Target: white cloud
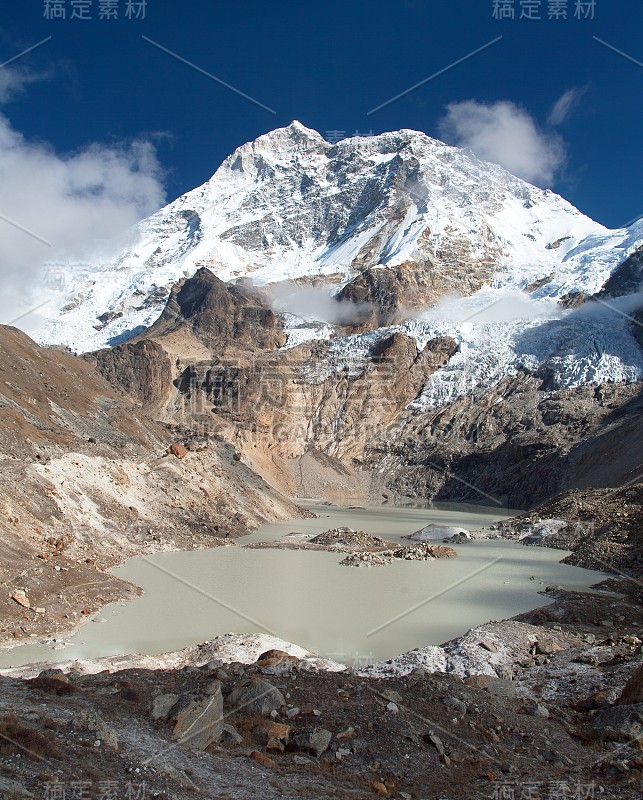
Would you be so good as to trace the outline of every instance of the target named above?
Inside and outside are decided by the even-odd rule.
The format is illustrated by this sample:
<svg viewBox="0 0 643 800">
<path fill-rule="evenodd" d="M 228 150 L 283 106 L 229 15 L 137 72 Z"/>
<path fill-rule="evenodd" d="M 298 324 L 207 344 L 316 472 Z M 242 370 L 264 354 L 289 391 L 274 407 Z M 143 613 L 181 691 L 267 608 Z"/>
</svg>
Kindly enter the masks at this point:
<svg viewBox="0 0 643 800">
<path fill-rule="evenodd" d="M 51 296 L 52 287 L 45 282 L 45 264 L 53 262 L 82 262 L 92 268 L 98 254 L 117 253 L 132 225 L 160 207 L 165 200 L 161 171 L 154 147 L 147 141 L 136 141 L 123 145 L 110 146 L 94 144 L 69 154 L 60 154 L 43 141 L 30 141 L 13 128 L 7 117 L 0 114 L 0 234 L 2 238 L 0 253 L 0 271 L 3 281 L 0 302 L 0 322 L 7 322 Z M 32 333 L 38 326 L 37 315 L 31 315 L 18 324 Z"/>
<path fill-rule="evenodd" d="M 48 79 L 49 75 L 46 73 L 35 73 L 24 69 L 3 67 L 5 68 L 0 68 L 0 104 L 3 105 L 10 101 L 17 95 L 23 92 L 28 85 L 40 81 Z"/>
<path fill-rule="evenodd" d="M 489 293 L 483 290 L 467 298 L 453 293 L 442 297 L 438 303 L 421 313 L 418 318 L 427 321 L 463 324 L 468 322 L 474 325 L 544 319 L 563 314 L 555 299 L 546 298 L 537 300 L 519 290 L 506 288 Z"/>
<path fill-rule="evenodd" d="M 552 184 L 557 173 L 565 163 L 565 149 L 563 141 L 558 134 L 541 131 L 533 118 L 523 109 L 510 101 L 500 101 L 489 105 L 470 100 L 448 105 L 446 114 L 440 122 L 440 130 L 446 140 L 460 147 L 469 148 L 480 158 L 499 164 L 513 174 L 531 183 L 548 186 Z"/>
<path fill-rule="evenodd" d="M 580 100 L 585 93 L 587 89 L 572 88 L 564 93 L 556 102 L 552 107 L 548 119 L 548 123 L 552 126 L 558 126 L 565 122 L 577 106 Z"/>
<path fill-rule="evenodd" d="M 326 290 L 313 287 L 300 286 L 293 282 L 287 281 L 269 288 L 275 310 L 282 312 L 288 312 L 309 321 L 321 321 L 334 325 L 350 325 L 359 324 L 367 319 L 373 309 L 373 305 L 368 302 L 355 302 L 348 300 L 338 300 L 331 294 L 332 288 Z"/>
</svg>

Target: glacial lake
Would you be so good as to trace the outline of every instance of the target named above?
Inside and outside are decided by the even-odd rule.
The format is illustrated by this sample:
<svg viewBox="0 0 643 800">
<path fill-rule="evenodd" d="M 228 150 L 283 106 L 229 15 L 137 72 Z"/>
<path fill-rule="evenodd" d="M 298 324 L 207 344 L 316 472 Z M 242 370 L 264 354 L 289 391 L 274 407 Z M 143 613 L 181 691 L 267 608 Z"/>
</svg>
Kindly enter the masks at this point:
<svg viewBox="0 0 643 800">
<path fill-rule="evenodd" d="M 267 633 L 347 664 L 385 659 L 426 644 L 440 644 L 490 620 L 501 620 L 549 603 L 541 593 L 550 583 L 572 589 L 585 589 L 601 580 L 602 574 L 558 563 L 567 552 L 500 541 L 477 541 L 455 546 L 459 557 L 426 562 L 402 560 L 382 567 L 352 568 L 338 566 L 343 554 L 314 551 L 243 548 L 245 543 L 275 540 L 290 532 L 317 533 L 345 524 L 395 542 L 431 522 L 479 530 L 513 513 L 500 509 L 447 505 L 429 508 L 344 508 L 316 505 L 310 507 L 319 518 L 266 524 L 251 535 L 237 540 L 238 545 L 198 551 L 171 552 L 133 558 L 113 573 L 144 588 L 145 594 L 128 602 L 108 604 L 98 615 L 105 622 L 87 622 L 74 635 L 58 638 L 67 644 L 62 650 L 53 650 L 53 643 L 42 640 L 0 652 L 0 669 L 37 662 L 55 662 L 132 653 L 155 655 L 193 645 L 226 633 Z"/>
</svg>

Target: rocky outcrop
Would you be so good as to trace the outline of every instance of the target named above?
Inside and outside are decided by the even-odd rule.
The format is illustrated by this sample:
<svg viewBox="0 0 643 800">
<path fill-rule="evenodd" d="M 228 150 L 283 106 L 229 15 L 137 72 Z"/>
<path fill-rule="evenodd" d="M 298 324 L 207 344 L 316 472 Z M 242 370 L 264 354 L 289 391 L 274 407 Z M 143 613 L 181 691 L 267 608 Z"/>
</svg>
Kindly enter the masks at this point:
<svg viewBox="0 0 643 800">
<path fill-rule="evenodd" d="M 132 343 L 128 343 L 109 349 L 102 350 L 87 358 L 95 364 L 98 371 L 109 383 L 122 389 L 131 397 L 146 405 L 156 406 L 164 400 L 171 385 L 173 376 L 171 360 L 160 344 L 150 339 L 145 339 Z"/>
<path fill-rule="evenodd" d="M 419 561 L 432 561 L 439 558 L 452 558 L 457 556 L 457 552 L 452 548 L 441 545 L 431 545 L 425 542 L 409 546 L 395 547 L 385 550 L 379 550 L 375 552 L 365 551 L 351 553 L 341 561 L 340 565 L 353 567 L 368 566 L 381 566 L 392 563 L 396 560 Z"/>
<path fill-rule="evenodd" d="M 334 364 L 327 344 L 305 345 L 254 359 L 251 364 L 191 364 L 179 380 L 185 411 L 194 415 L 194 409 L 211 421 L 213 412 L 221 419 L 233 423 L 244 438 L 281 457 L 300 456 L 313 448 L 342 460 L 348 460 L 361 454 L 365 444 L 377 431 L 393 422 L 408 403 L 417 397 L 430 374 L 447 360 L 456 349 L 455 341 L 438 337 L 420 352 L 414 340 L 397 332 L 383 340 L 362 360 Z"/>
<path fill-rule="evenodd" d="M 351 301 L 359 311 L 351 328 L 361 330 L 374 329 L 398 323 L 420 309 L 432 305 L 448 292 L 456 291 L 466 295 L 471 294 L 481 288 L 492 276 L 494 267 L 493 258 L 475 259 L 467 250 L 466 244 L 461 242 L 462 252 L 458 249 L 457 242 L 451 242 L 454 252 L 428 253 L 417 261 L 409 261 L 395 267 L 366 267 L 335 296 L 339 302 Z"/>
<path fill-rule="evenodd" d="M 445 363 L 458 348 L 452 339 L 438 336 L 420 351 L 414 339 L 396 332 L 377 340 L 370 353 L 355 360 L 337 360 L 326 343 L 312 343 L 286 350 L 277 349 L 285 342 L 281 324 L 257 291 L 246 285 L 226 285 L 204 268 L 193 277 L 176 286 L 160 319 L 137 340 L 91 356 L 104 377 L 136 400 L 150 403 L 158 416 L 202 432 L 223 432 L 279 457 L 299 457 L 312 448 L 345 461 L 360 454 L 373 432 L 392 423 L 407 404 L 417 397 L 429 375 Z"/>
<path fill-rule="evenodd" d="M 631 315 L 633 320 L 633 333 L 643 348 L 643 247 L 639 247 L 614 271 L 601 290 L 593 299 L 601 300 L 608 302 L 610 298 L 616 298 L 631 295 L 638 298 L 638 304 L 636 301 L 625 311 Z"/>
<path fill-rule="evenodd" d="M 164 310 L 160 317 L 145 334 L 147 338 L 155 339 L 165 337 L 174 332 L 190 331 L 197 340 L 216 354 L 224 352 L 233 342 L 235 350 L 273 350 L 284 344 L 286 340 L 280 319 L 274 314 L 269 304 L 250 283 L 225 284 L 208 269 L 200 268 L 193 277 L 177 284 L 172 290 Z"/>
<path fill-rule="evenodd" d="M 566 563 L 607 572 L 616 572 L 640 578 L 643 574 L 643 483 L 639 480 L 629 485 L 612 489 L 587 489 L 565 493 L 528 513 L 497 524 L 497 528 L 501 535 L 528 544 L 571 550 L 572 554 L 564 559 Z M 532 532 L 547 531 L 549 535 L 537 536 Z"/>
<path fill-rule="evenodd" d="M 619 486 L 643 471 L 643 431 L 640 422 L 643 405 L 643 393 L 640 385 L 611 384 L 585 387 L 550 393 L 543 390 L 541 379 L 526 372 L 504 380 L 480 395 L 463 397 L 448 406 L 421 413 L 403 415 L 365 449 L 363 466 L 387 470 L 389 490 L 406 497 L 477 502 L 490 505 L 529 508 L 568 489 L 592 486 Z"/>
</svg>

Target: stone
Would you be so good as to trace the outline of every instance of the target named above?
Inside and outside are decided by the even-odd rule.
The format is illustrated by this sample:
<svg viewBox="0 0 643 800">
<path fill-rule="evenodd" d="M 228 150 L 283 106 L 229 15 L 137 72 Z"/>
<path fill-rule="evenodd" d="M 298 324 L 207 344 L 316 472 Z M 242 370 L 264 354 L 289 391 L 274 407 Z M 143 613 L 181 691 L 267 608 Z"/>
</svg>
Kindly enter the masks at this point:
<svg viewBox="0 0 643 800">
<path fill-rule="evenodd" d="M 150 715 L 155 720 L 163 720 L 167 719 L 168 715 L 179 699 L 179 695 L 172 693 L 157 695 L 153 700 Z"/>
<path fill-rule="evenodd" d="M 332 733 L 325 729 L 314 729 L 310 731 L 304 731 L 297 733 L 293 736 L 293 742 L 297 749 L 303 752 L 307 752 L 314 756 L 318 757 L 328 749 L 332 739 Z"/>
<path fill-rule="evenodd" d="M 397 704 L 393 702 L 389 702 L 386 707 L 386 709 L 390 712 L 396 715 L 399 711 Z"/>
<path fill-rule="evenodd" d="M 643 703 L 643 665 L 641 665 L 634 673 L 625 686 L 618 701 L 619 705 L 626 705 L 639 704 Z"/>
<path fill-rule="evenodd" d="M 269 720 L 263 721 L 253 729 L 253 734 L 256 740 L 260 744 L 267 745 L 272 740 L 284 744 L 288 742 L 290 738 L 291 730 L 290 726 Z"/>
<path fill-rule="evenodd" d="M 592 723 L 591 731 L 595 738 L 605 741 L 638 741 L 643 734 L 643 703 L 635 705 L 617 705 L 600 711 Z"/>
<path fill-rule="evenodd" d="M 168 448 L 168 453 L 180 459 L 184 458 L 188 455 L 188 451 L 182 444 L 178 443 L 174 443 Z"/>
<path fill-rule="evenodd" d="M 55 669 L 42 671 L 38 676 L 29 682 L 35 688 L 41 691 L 58 696 L 62 696 L 70 694 L 76 691 L 75 687 L 61 670 Z"/>
<path fill-rule="evenodd" d="M 168 715 L 169 720 L 173 723 L 172 735 L 175 741 L 189 746 L 194 749 L 204 750 L 212 744 L 219 741 L 223 732 L 223 699 L 220 688 L 218 694 L 200 695 L 189 694 L 181 696 Z"/>
<path fill-rule="evenodd" d="M 77 728 L 90 732 L 101 742 L 101 745 L 115 751 L 119 750 L 118 740 L 114 732 L 108 726 L 102 715 L 96 711 L 87 709 L 82 709 L 74 716 L 72 724 Z"/>
<path fill-rule="evenodd" d="M 531 716 L 542 718 L 544 719 L 549 718 L 550 715 L 549 711 L 543 704 L 532 701 L 525 706 L 525 712 Z"/>
<path fill-rule="evenodd" d="M 498 647 L 492 642 L 488 640 L 482 640 L 479 642 L 479 646 L 484 649 L 491 653 L 495 653 L 498 652 Z"/>
<path fill-rule="evenodd" d="M 241 745 L 244 741 L 243 736 L 239 733 L 235 727 L 227 723 L 224 723 L 222 728 L 221 743 L 225 745 Z"/>
<path fill-rule="evenodd" d="M 547 637 L 542 637 L 536 643 L 536 653 L 540 655 L 550 655 L 554 653 L 562 651 L 563 647 L 554 639 Z"/>
<path fill-rule="evenodd" d="M 264 754 L 255 750 L 250 753 L 250 757 L 258 763 L 264 766 L 271 768 L 276 768 L 276 762 Z"/>
<path fill-rule="evenodd" d="M 467 713 L 468 707 L 466 703 L 458 698 L 453 696 L 447 696 L 443 698 L 443 702 L 447 707 L 451 708 L 458 713 L 463 716 Z"/>
<path fill-rule="evenodd" d="M 394 703 L 401 703 L 403 699 L 399 692 L 392 690 L 386 690 L 381 693 L 382 697 Z"/>
<path fill-rule="evenodd" d="M 267 716 L 273 711 L 277 711 L 287 704 L 281 691 L 268 682 L 258 678 L 252 678 L 249 682 L 245 682 L 236 686 L 227 698 L 227 704 L 233 710 L 243 710 Z"/>
<path fill-rule="evenodd" d="M 429 744 L 433 745 L 437 751 L 439 756 L 442 757 L 445 755 L 445 749 L 443 744 L 440 738 L 432 731 L 431 731 L 423 737 L 424 741 Z"/>
<path fill-rule="evenodd" d="M 337 734 L 336 737 L 339 740 L 349 740 L 354 738 L 357 736 L 357 732 L 353 726 L 349 726 L 347 729 Z"/>
<path fill-rule="evenodd" d="M 26 593 L 24 590 L 17 590 L 12 593 L 12 599 L 21 606 L 28 609 L 32 607 Z"/>
<path fill-rule="evenodd" d="M 387 788 L 384 783 L 378 781 L 374 781 L 371 786 L 375 792 L 381 796 L 388 797 L 389 793 Z"/>
<path fill-rule="evenodd" d="M 498 677 L 506 681 L 512 681 L 514 676 L 513 671 L 511 665 L 505 664 L 500 664 L 493 667 Z"/>
<path fill-rule="evenodd" d="M 255 663 L 259 667 L 264 674 L 279 674 L 292 672 L 299 659 L 291 655 L 284 651 L 273 649 L 261 654 Z"/>
<path fill-rule="evenodd" d="M 289 708 L 286 712 L 286 716 L 288 719 L 292 719 L 299 715 L 301 712 L 300 713 L 300 708 L 296 707 L 292 707 L 294 708 Z"/>
<path fill-rule="evenodd" d="M 283 753 L 285 749 L 284 743 L 279 739 L 275 737 L 270 737 L 267 742 L 265 746 L 267 752 L 279 752 Z"/>
</svg>

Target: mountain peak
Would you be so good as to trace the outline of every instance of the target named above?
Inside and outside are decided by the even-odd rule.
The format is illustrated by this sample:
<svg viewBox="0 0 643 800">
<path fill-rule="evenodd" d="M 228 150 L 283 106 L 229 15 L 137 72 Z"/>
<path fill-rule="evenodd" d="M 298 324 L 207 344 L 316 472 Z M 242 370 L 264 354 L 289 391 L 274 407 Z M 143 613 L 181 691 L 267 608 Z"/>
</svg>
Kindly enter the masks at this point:
<svg viewBox="0 0 643 800">
<path fill-rule="evenodd" d="M 574 292 L 597 293 L 616 266 L 634 250 L 640 238 L 622 231 L 612 233 L 586 217 L 559 196 L 533 187 L 502 169 L 411 129 L 329 143 L 316 131 L 296 120 L 239 147 L 204 185 L 192 190 L 138 225 L 138 242 L 111 261 L 96 266 L 90 280 L 74 275 L 72 268 L 63 308 L 41 337 L 41 342 L 65 344 L 80 352 L 124 341 L 159 318 L 174 283 L 206 268 L 224 282 L 250 276 L 259 285 L 295 279 L 333 285 L 338 291 L 351 282 L 362 281 L 352 292 L 366 301 L 384 285 L 390 270 L 405 284 L 394 305 L 418 308 L 434 303 L 446 290 L 470 296 L 484 285 L 532 291 L 538 296 L 559 298 Z"/>
</svg>

